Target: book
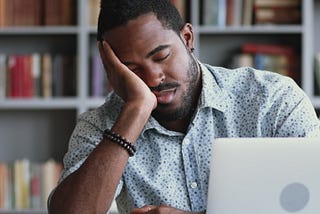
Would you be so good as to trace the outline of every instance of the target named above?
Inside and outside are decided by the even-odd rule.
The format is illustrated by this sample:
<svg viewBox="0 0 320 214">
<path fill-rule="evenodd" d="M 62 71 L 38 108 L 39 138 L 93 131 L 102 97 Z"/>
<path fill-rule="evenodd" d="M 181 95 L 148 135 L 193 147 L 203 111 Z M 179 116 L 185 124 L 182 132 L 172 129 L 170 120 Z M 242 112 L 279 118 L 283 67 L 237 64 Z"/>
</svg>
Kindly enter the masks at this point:
<svg viewBox="0 0 320 214">
<path fill-rule="evenodd" d="M 253 57 L 252 54 L 240 53 L 241 54 L 236 54 L 236 55 L 232 57 L 231 68 L 246 67 L 253 67 L 254 65 L 253 61 Z"/>
<path fill-rule="evenodd" d="M 26 159 L 22 159 L 24 160 L 16 160 L 14 163 L 14 194 L 15 200 L 14 198 L 15 204 L 15 208 L 18 209 L 25 209 L 30 207 L 30 185 L 29 187 L 30 179 L 30 161 Z"/>
<path fill-rule="evenodd" d="M 9 83 L 8 93 L 8 97 L 13 98 L 22 96 L 21 95 L 21 89 L 20 89 L 22 84 L 21 83 L 21 57 L 17 55 L 10 55 L 8 59 L 8 74 L 10 82 Z"/>
<path fill-rule="evenodd" d="M 33 83 L 33 97 L 40 97 L 41 93 L 41 81 L 40 77 L 41 71 L 41 55 L 38 53 L 33 53 L 31 56 L 32 75 Z"/>
<path fill-rule="evenodd" d="M 254 57 L 254 66 L 259 69 L 263 68 L 264 70 L 273 69 L 272 71 L 286 75 L 291 77 L 298 82 L 299 80 L 299 76 L 297 72 L 297 67 L 295 58 L 295 53 L 294 49 L 290 46 L 281 45 L 275 44 L 267 44 L 249 43 L 245 43 L 242 47 L 242 52 L 248 54 L 252 54 Z"/>
<path fill-rule="evenodd" d="M 233 17 L 235 13 L 234 8 L 235 10 L 234 5 L 234 0 L 226 0 L 226 25 L 228 26 L 232 26 L 233 24 L 234 19 Z"/>
<path fill-rule="evenodd" d="M 0 27 L 2 27 L 6 26 L 6 14 L 7 16 L 6 11 L 6 0 L 0 0 Z"/>
<path fill-rule="evenodd" d="M 27 0 L 23 1 L 19 0 L 12 0 L 15 2 L 14 5 L 15 15 L 14 13 L 15 19 L 15 26 L 30 26 L 35 25 L 35 18 L 34 14 L 35 14 L 34 0 Z"/>
<path fill-rule="evenodd" d="M 14 26 L 14 6 L 13 1 L 5 0 L 5 3 L 4 4 L 6 8 L 5 9 L 6 12 L 5 13 L 4 18 L 5 16 L 4 26 Z"/>
<path fill-rule="evenodd" d="M 301 23 L 301 16 L 302 18 L 301 12 L 301 8 L 295 8 L 289 7 L 287 8 L 255 8 L 254 21 L 255 24 L 297 24 Z"/>
<path fill-rule="evenodd" d="M 76 2 L 73 0 L 54 0 L 56 1 L 48 0 L 44 0 L 44 25 L 54 25 L 58 26 L 63 25 L 71 25 L 75 23 L 75 15 L 76 17 L 75 8 Z"/>
<path fill-rule="evenodd" d="M 89 25 L 92 26 L 97 26 L 98 22 L 98 18 L 100 10 L 100 0 L 88 0 L 87 3 L 88 4 L 87 8 L 89 8 L 88 21 Z"/>
<path fill-rule="evenodd" d="M 203 7 L 202 5 L 203 13 L 203 18 L 202 16 L 203 25 L 217 26 L 222 27 L 226 26 L 227 12 L 227 5 L 226 0 L 203 0 Z"/>
<path fill-rule="evenodd" d="M 294 56 L 294 49 L 290 46 L 281 45 L 275 44 L 271 44 L 253 43 L 246 43 L 242 45 L 242 52 L 249 53 L 257 53 L 276 54 L 284 54 L 290 56 Z"/>
<path fill-rule="evenodd" d="M 22 97 L 27 98 L 31 98 L 33 95 L 33 83 L 32 64 L 32 60 L 31 55 L 23 55 L 22 58 L 23 63 L 22 74 L 23 78 L 22 83 Z"/>
<path fill-rule="evenodd" d="M 315 94 L 320 95 L 320 53 L 316 53 L 314 59 L 314 90 Z"/>
<path fill-rule="evenodd" d="M 61 18 L 60 25 L 74 25 L 75 23 L 75 15 L 76 17 L 75 9 L 76 1 L 74 0 L 61 0 L 61 9 L 60 7 Z"/>
<path fill-rule="evenodd" d="M 61 1 L 63 0 L 54 0 L 56 1 L 48 0 L 44 0 L 44 25 L 60 25 L 61 21 L 61 13 L 60 9 L 61 7 Z"/>
<path fill-rule="evenodd" d="M 254 55 L 254 65 L 253 65 L 256 69 L 263 70 L 272 71 L 278 73 L 282 75 L 290 76 L 289 64 L 288 60 L 285 55 L 277 55 L 263 54 L 259 53 Z"/>
<path fill-rule="evenodd" d="M 12 168 L 12 164 L 6 163 L 4 163 L 4 167 L 5 166 L 3 170 L 4 182 L 4 208 L 8 210 L 12 209 L 13 207 L 13 202 L 14 202 L 12 198 L 13 194 L 13 186 L 12 179 L 13 181 Z"/>
<path fill-rule="evenodd" d="M 255 4 L 256 7 L 277 7 L 300 6 L 301 4 L 301 0 L 255 0 L 254 4 Z"/>
<path fill-rule="evenodd" d="M 42 193 L 41 184 L 42 177 L 41 174 L 41 164 L 39 163 L 32 163 L 30 169 L 30 204 L 30 208 L 35 209 L 41 209 L 43 202 L 42 204 L 41 191 Z"/>
<path fill-rule="evenodd" d="M 12 208 L 11 203 L 11 168 L 9 164 L 4 162 L 0 162 L 0 209 L 7 209 L 7 210 Z"/>
<path fill-rule="evenodd" d="M 245 26 L 249 26 L 253 24 L 253 8 L 254 0 L 243 0 L 243 15 L 242 24 Z"/>
<path fill-rule="evenodd" d="M 0 99 L 2 99 L 6 98 L 7 90 L 7 56 L 4 54 L 0 54 Z"/>
<path fill-rule="evenodd" d="M 45 53 L 42 57 L 42 64 L 41 83 L 41 89 L 42 89 L 41 93 L 42 97 L 47 98 L 52 97 L 52 58 L 50 54 L 49 53 Z"/>
<path fill-rule="evenodd" d="M 45 163 L 42 164 L 42 176 L 43 180 L 42 185 L 42 207 L 46 207 L 47 201 L 48 198 L 52 190 L 57 186 L 59 177 L 62 169 L 62 167 L 61 163 L 59 163 L 52 159 L 48 159 Z"/>
<path fill-rule="evenodd" d="M 5 194 L 4 187 L 5 189 L 4 184 L 4 171 L 5 165 L 4 163 L 0 163 L 0 209 L 3 208 L 4 208 L 4 200 Z"/>
<path fill-rule="evenodd" d="M 63 94 L 63 76 L 62 76 L 64 71 L 63 70 L 63 58 L 62 54 L 56 54 L 52 56 L 52 69 L 51 73 L 52 77 L 52 96 L 55 97 L 61 97 Z"/>
<path fill-rule="evenodd" d="M 34 5 L 33 3 L 34 12 L 33 17 L 34 21 L 34 25 L 38 26 L 43 25 L 44 21 L 44 0 L 33 0 Z"/>
<path fill-rule="evenodd" d="M 232 8 L 232 13 L 233 13 L 232 17 L 232 21 L 231 26 L 240 26 L 242 25 L 243 9 L 243 0 L 233 0 L 232 5 L 233 5 Z"/>
</svg>

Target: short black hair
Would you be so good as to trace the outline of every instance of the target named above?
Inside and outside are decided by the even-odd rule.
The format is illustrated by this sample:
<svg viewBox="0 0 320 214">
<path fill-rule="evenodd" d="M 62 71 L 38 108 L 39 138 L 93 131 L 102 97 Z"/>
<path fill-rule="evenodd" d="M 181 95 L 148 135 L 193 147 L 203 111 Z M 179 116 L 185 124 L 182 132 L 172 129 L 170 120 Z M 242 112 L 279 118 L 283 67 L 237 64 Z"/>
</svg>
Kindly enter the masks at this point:
<svg viewBox="0 0 320 214">
<path fill-rule="evenodd" d="M 175 6 L 168 0 L 101 0 L 100 5 L 100 11 L 98 21 L 98 26 L 97 41 L 102 41 L 104 33 L 113 29 L 116 27 L 125 25 L 131 20 L 135 19 L 144 14 L 153 13 L 162 24 L 166 28 L 175 31 L 179 35 L 180 31 L 184 24 L 184 22 Z"/>
</svg>

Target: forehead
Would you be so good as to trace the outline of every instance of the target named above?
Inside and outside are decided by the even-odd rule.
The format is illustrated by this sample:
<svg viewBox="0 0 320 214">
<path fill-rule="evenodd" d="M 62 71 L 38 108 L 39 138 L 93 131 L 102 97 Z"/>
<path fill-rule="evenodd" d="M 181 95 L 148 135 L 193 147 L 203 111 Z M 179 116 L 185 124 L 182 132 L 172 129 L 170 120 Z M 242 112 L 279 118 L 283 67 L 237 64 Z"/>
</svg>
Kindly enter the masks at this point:
<svg viewBox="0 0 320 214">
<path fill-rule="evenodd" d="M 172 30 L 165 28 L 155 15 L 151 14 L 147 14 L 138 17 L 138 18 L 130 21 L 124 26 L 116 27 L 118 28 L 113 29 L 105 34 L 104 38 L 111 46 L 118 56 L 123 56 L 128 54 L 132 54 L 137 51 L 143 51 L 147 52 L 152 49 L 160 45 L 170 43 L 175 41 L 178 39 L 178 35 Z"/>
</svg>

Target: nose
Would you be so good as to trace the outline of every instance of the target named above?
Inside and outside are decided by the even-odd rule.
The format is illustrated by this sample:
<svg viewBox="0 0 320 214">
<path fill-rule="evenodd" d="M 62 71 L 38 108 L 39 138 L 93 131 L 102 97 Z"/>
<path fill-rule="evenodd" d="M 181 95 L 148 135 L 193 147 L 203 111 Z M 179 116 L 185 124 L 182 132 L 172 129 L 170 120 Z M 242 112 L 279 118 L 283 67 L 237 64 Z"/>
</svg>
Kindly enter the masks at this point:
<svg viewBox="0 0 320 214">
<path fill-rule="evenodd" d="M 143 81 L 148 85 L 146 86 L 153 87 L 157 87 L 160 83 L 164 81 L 165 77 L 165 75 L 161 66 L 151 66 L 147 68 L 146 68 L 144 72 L 143 79 Z"/>
</svg>

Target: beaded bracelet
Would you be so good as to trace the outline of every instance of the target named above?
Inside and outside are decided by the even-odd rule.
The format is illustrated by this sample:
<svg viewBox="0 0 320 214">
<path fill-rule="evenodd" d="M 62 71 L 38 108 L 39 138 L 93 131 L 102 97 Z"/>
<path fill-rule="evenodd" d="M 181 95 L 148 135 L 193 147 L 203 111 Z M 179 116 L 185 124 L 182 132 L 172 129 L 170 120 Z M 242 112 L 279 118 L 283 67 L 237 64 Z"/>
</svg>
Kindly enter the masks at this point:
<svg viewBox="0 0 320 214">
<path fill-rule="evenodd" d="M 109 129 L 107 129 L 103 132 L 103 136 L 111 141 L 116 143 L 125 149 L 126 149 L 130 157 L 134 156 L 134 154 L 136 151 L 136 149 L 134 145 L 125 139 L 125 138 L 118 134 L 114 132 Z"/>
</svg>

